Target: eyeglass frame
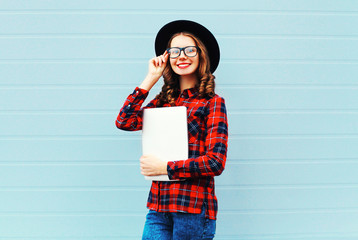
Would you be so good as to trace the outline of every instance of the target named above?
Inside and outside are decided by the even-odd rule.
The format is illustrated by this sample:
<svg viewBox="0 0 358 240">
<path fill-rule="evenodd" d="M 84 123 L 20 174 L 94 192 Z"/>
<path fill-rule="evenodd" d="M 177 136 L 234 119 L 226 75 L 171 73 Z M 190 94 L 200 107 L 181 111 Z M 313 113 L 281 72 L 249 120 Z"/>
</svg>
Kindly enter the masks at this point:
<svg viewBox="0 0 358 240">
<path fill-rule="evenodd" d="M 170 58 L 174 59 L 179 57 L 180 56 L 182 51 L 183 51 L 184 55 L 188 57 L 193 57 L 197 56 L 198 53 L 200 53 L 200 48 L 196 46 L 188 46 L 181 48 L 177 47 L 173 47 L 169 48 L 166 50 L 168 53 Z M 189 56 L 185 53 L 185 49 L 190 47 L 194 47 L 197 51 L 195 55 L 193 56 Z M 171 57 L 171 54 L 169 52 L 170 49 L 175 49 L 173 48 L 178 49 L 179 49 L 180 52 L 179 53 L 177 57 Z"/>
</svg>

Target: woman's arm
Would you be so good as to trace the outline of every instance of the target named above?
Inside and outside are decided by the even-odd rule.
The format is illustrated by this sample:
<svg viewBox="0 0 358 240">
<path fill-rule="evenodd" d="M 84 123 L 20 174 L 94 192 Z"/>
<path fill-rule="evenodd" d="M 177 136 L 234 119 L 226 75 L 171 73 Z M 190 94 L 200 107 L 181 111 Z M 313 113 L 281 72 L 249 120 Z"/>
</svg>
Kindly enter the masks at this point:
<svg viewBox="0 0 358 240">
<path fill-rule="evenodd" d="M 195 158 L 191 158 L 184 160 L 168 162 L 167 167 L 168 175 L 170 179 L 181 179 L 210 176 L 217 176 L 221 174 L 225 168 L 228 142 L 228 123 L 225 102 L 223 98 L 216 96 L 210 100 L 209 111 L 207 122 L 207 134 L 205 142 L 206 154 Z"/>
<path fill-rule="evenodd" d="M 168 58 L 168 53 L 165 52 L 163 55 L 153 58 L 149 62 L 148 73 L 146 77 L 139 87 L 136 88 L 133 93 L 128 96 L 125 102 L 118 115 L 115 123 L 118 128 L 124 130 L 131 131 L 142 130 L 142 119 L 143 109 L 141 107 L 143 103 L 148 95 L 149 91 L 157 82 L 162 75 L 164 69 Z M 152 100 L 145 108 L 154 107 L 156 101 Z"/>
<path fill-rule="evenodd" d="M 144 89 L 148 91 L 154 86 L 162 75 L 168 59 L 168 52 L 167 54 L 166 50 L 164 54 L 154 58 L 150 59 L 148 65 L 148 73 L 146 77 L 142 83 L 139 87 L 139 88 Z"/>
<path fill-rule="evenodd" d="M 117 128 L 128 131 L 134 131 L 141 130 L 142 128 L 142 121 L 143 109 L 140 108 L 148 95 L 149 92 L 146 90 L 136 87 L 136 88 L 133 93 L 128 96 L 116 119 L 116 123 Z"/>
</svg>

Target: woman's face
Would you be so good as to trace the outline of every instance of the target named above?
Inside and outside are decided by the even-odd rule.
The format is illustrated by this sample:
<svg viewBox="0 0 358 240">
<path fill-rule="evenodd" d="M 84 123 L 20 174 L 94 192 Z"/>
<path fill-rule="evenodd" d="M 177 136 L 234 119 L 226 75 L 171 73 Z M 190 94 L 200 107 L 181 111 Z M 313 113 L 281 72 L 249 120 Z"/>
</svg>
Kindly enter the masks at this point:
<svg viewBox="0 0 358 240">
<path fill-rule="evenodd" d="M 195 57 L 187 57 L 184 53 L 184 51 L 181 51 L 179 56 L 176 58 L 170 58 L 170 64 L 174 72 L 179 75 L 182 76 L 195 74 L 196 71 L 199 65 L 199 53 L 197 53 Z M 189 46 L 196 46 L 194 40 L 190 37 L 183 35 L 179 35 L 175 37 L 174 37 L 171 42 L 170 47 L 176 47 L 183 48 Z"/>
</svg>

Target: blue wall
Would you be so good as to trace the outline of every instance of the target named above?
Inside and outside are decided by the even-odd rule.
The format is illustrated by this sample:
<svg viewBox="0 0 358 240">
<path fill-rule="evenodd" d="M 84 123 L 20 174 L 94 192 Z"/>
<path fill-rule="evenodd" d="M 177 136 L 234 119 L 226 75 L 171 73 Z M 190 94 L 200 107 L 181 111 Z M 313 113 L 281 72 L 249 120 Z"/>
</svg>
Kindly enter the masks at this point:
<svg viewBox="0 0 358 240">
<path fill-rule="evenodd" d="M 190 19 L 206 25 L 218 38 L 223 58 L 217 71 L 217 92 L 226 99 L 229 117 L 230 137 L 227 170 L 216 179 L 220 210 L 218 218 L 217 239 L 348 240 L 358 239 L 358 2 L 334 0 L 269 1 L 265 0 L 235 1 L 182 1 L 178 4 L 162 0 L 154 2 L 82 0 L 45 1 L 41 0 L 1 0 L 0 8 L 0 239 L 139 239 L 143 228 L 149 184 L 139 173 L 140 133 L 126 133 L 115 128 L 114 121 L 125 98 L 145 77 L 148 59 L 154 55 L 153 43 L 156 33 L 163 24 L 176 19 Z M 148 100 L 160 89 L 156 86 Z"/>
</svg>

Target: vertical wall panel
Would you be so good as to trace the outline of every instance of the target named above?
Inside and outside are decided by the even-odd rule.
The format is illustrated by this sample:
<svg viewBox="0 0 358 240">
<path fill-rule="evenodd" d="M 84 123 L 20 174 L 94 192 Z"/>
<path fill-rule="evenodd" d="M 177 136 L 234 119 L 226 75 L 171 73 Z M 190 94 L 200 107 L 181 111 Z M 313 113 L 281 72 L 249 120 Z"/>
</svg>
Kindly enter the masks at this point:
<svg viewBox="0 0 358 240">
<path fill-rule="evenodd" d="M 147 70 L 147 62 L 154 54 L 153 44 L 156 33 L 166 22 L 177 19 L 190 19 L 201 23 L 214 32 L 220 44 L 222 56 L 216 75 L 217 92 L 227 100 L 230 132 L 227 169 L 216 180 L 219 209 L 216 239 L 349 240 L 358 239 L 358 124 L 358 5 L 356 1 L 262 0 L 242 1 L 227 0 L 212 2 L 183 0 L 179 5 L 160 0 L 155 3 L 145 1 L 86 1 L 2 0 L 0 4 L 0 120 L 0 239 L 140 239 L 146 212 L 146 200 L 150 185 L 139 173 L 140 132 L 131 133 L 117 130 L 113 124 L 126 96 L 143 80 Z M 160 88 L 160 84 L 151 91 L 148 100 L 154 97 Z"/>
</svg>

